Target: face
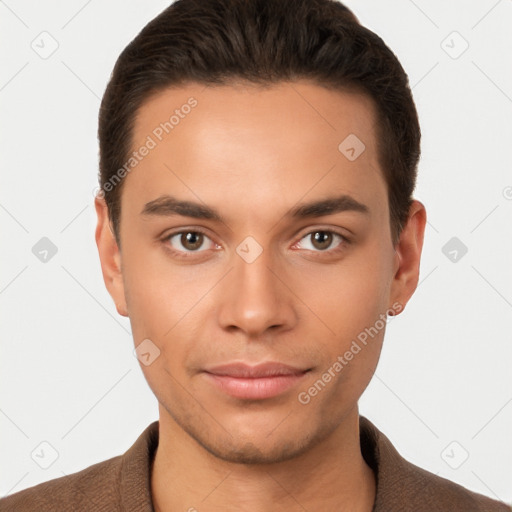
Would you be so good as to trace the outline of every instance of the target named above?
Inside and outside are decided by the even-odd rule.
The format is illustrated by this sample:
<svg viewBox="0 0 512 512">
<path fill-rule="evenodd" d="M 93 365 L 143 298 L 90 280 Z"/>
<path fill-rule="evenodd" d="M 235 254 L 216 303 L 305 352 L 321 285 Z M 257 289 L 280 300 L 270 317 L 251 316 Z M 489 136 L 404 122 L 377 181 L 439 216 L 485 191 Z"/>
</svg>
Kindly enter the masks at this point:
<svg viewBox="0 0 512 512">
<path fill-rule="evenodd" d="M 105 281 L 120 313 L 129 317 L 136 347 L 144 341 L 146 364 L 140 366 L 166 417 L 220 459 L 242 462 L 277 462 L 296 456 L 331 435 L 354 410 L 377 365 L 385 329 L 386 312 L 400 313 L 416 286 L 424 222 L 410 221 L 397 248 L 392 246 L 387 189 L 377 157 L 374 104 L 368 97 L 355 93 L 331 91 L 306 80 L 264 88 L 238 85 L 210 87 L 195 84 L 167 90 L 149 99 L 140 109 L 135 124 L 133 150 L 149 147 L 126 176 L 122 191 L 119 252 L 107 225 L 104 202 L 97 200 L 98 221 L 97 238 Z M 273 368 L 280 377 L 241 378 L 237 368 L 219 368 L 237 362 L 253 367 L 270 361 L 286 367 Z"/>
</svg>

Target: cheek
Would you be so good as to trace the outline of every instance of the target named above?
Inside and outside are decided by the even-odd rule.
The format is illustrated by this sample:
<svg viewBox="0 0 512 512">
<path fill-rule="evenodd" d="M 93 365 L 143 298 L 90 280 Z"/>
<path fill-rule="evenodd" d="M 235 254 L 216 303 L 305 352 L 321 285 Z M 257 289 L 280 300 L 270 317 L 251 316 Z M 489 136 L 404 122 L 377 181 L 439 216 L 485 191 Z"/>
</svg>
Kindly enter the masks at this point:
<svg viewBox="0 0 512 512">
<path fill-rule="evenodd" d="M 318 388 L 322 388 L 322 382 L 327 379 L 326 394 L 322 390 L 323 399 L 318 400 L 318 406 L 325 401 L 332 400 L 340 404 L 349 404 L 357 400 L 370 381 L 379 359 L 386 323 L 390 286 L 390 258 L 381 248 L 374 246 L 354 254 L 325 274 L 309 281 L 308 286 L 313 311 L 317 312 L 323 322 L 314 321 L 312 325 L 315 332 L 315 338 L 321 341 L 319 359 L 322 363 L 315 377 Z M 325 325 L 330 328 L 327 332 Z"/>
<path fill-rule="evenodd" d="M 208 286 L 213 277 L 201 275 L 201 271 L 193 270 L 187 266 L 177 266 L 172 264 L 167 257 L 163 248 L 158 246 L 148 247 L 143 250 L 137 250 L 134 244 L 127 242 L 123 259 L 123 272 L 125 288 L 125 293 L 130 319 L 136 324 L 147 331 L 146 335 L 163 336 L 188 313 Z"/>
<path fill-rule="evenodd" d="M 329 328 L 331 334 L 341 340 L 356 336 L 363 329 L 372 325 L 388 308 L 390 288 L 390 278 L 389 265 L 378 255 L 372 256 L 370 252 L 349 259 L 327 269 L 319 267 L 316 271 L 310 273 L 307 279 L 302 284 L 302 294 L 307 304 Z"/>
<path fill-rule="evenodd" d="M 378 275 L 373 276 L 365 272 L 354 272 L 342 281 L 338 282 L 339 287 L 330 289 L 330 296 L 324 295 L 324 319 L 334 333 L 327 336 L 318 337 L 322 340 L 321 356 L 318 358 L 323 362 L 309 384 L 314 387 L 311 391 L 323 396 L 317 400 L 317 406 L 322 409 L 326 406 L 325 415 L 333 414 L 331 408 L 335 407 L 339 414 L 346 412 L 346 408 L 357 401 L 372 378 L 380 356 L 386 325 L 386 317 L 387 303 L 378 280 Z M 322 329 L 318 326 L 317 333 Z"/>
<path fill-rule="evenodd" d="M 140 365 L 151 387 L 172 377 L 182 380 L 183 362 L 189 358 L 191 353 L 198 350 L 197 345 L 202 338 L 199 331 L 204 323 L 198 317 L 204 318 L 208 292 L 219 278 L 210 269 L 198 270 L 188 266 L 173 266 L 167 259 L 162 249 L 150 249 L 146 251 L 137 251 L 125 244 L 126 249 L 123 261 L 123 272 L 125 287 L 125 293 L 135 346 L 148 339 L 156 346 L 155 350 L 158 356 L 149 366 Z"/>
</svg>

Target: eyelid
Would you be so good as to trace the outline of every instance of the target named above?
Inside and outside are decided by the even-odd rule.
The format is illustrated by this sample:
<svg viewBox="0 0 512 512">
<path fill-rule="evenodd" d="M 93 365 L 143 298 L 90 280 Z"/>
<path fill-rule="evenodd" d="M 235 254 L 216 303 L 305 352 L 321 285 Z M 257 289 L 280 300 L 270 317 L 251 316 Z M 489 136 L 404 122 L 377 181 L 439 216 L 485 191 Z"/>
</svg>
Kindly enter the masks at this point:
<svg viewBox="0 0 512 512">
<path fill-rule="evenodd" d="M 183 255 L 189 255 L 200 254 L 205 252 L 209 249 L 204 249 L 193 251 L 189 251 L 176 249 L 170 245 L 170 241 L 174 236 L 181 235 L 188 233 L 200 233 L 212 243 L 215 247 L 215 249 L 219 247 L 219 244 L 208 234 L 204 228 L 196 227 L 180 227 L 173 231 L 168 232 L 160 238 L 161 242 L 172 252 L 176 254 Z"/>
<path fill-rule="evenodd" d="M 349 237 L 338 230 L 331 227 L 317 227 L 302 233 L 299 237 L 297 241 L 292 245 L 292 248 L 298 244 L 305 238 L 317 232 L 321 232 L 330 233 L 338 236 L 341 238 L 341 242 L 337 244 L 334 248 L 330 248 L 325 250 L 319 250 L 305 249 L 305 250 L 321 254 L 330 254 L 343 249 L 347 245 L 351 243 L 351 239 Z"/>
<path fill-rule="evenodd" d="M 193 256 L 195 254 L 205 253 L 208 249 L 204 250 L 192 251 L 178 250 L 172 247 L 168 242 L 174 236 L 192 232 L 201 234 L 210 240 L 215 246 L 214 250 L 221 248 L 221 245 L 214 240 L 204 228 L 197 226 L 185 227 L 181 226 L 173 231 L 168 232 L 160 238 L 161 242 L 166 246 L 168 250 L 180 256 L 187 257 Z M 292 248 L 298 244 L 301 240 L 310 235 L 321 231 L 331 233 L 340 237 L 342 240 L 338 245 L 333 248 L 324 250 L 318 250 L 304 249 L 308 251 L 320 254 L 331 254 L 343 249 L 347 245 L 352 243 L 350 237 L 341 232 L 337 229 L 330 227 L 324 227 L 320 226 L 313 228 L 308 228 L 308 231 L 304 231 L 299 236 L 296 242 L 293 243 Z"/>
</svg>

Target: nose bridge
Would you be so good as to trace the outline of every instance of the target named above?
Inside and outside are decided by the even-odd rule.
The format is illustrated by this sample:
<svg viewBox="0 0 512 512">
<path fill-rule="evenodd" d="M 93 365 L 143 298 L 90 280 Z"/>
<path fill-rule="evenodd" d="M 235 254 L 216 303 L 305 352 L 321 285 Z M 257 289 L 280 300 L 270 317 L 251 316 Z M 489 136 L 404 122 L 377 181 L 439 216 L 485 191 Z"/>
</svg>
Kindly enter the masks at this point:
<svg viewBox="0 0 512 512">
<path fill-rule="evenodd" d="M 229 281 L 224 288 L 224 294 L 219 314 L 219 320 L 223 327 L 231 329 L 237 328 L 243 331 L 248 335 L 256 335 L 261 334 L 270 327 L 283 329 L 290 328 L 296 320 L 292 297 L 286 288 L 275 275 L 276 262 L 271 250 L 263 248 L 249 237 L 237 247 L 236 254 L 233 254 L 233 270 L 229 276 Z"/>
</svg>

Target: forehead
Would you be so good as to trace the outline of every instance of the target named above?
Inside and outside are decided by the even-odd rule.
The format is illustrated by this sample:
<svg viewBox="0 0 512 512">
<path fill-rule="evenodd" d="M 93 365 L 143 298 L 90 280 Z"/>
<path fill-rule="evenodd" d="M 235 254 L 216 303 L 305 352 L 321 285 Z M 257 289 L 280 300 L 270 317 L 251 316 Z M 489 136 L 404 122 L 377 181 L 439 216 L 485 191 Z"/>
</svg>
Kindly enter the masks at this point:
<svg viewBox="0 0 512 512">
<path fill-rule="evenodd" d="M 145 100 L 137 112 L 134 129 L 134 143 L 151 133 L 158 139 L 171 133 L 176 140 L 183 134 L 190 140 L 192 130 L 198 139 L 206 137 L 213 129 L 217 135 L 234 133 L 240 137 L 246 135 L 265 137 L 279 135 L 278 142 L 300 136 L 304 138 L 327 138 L 326 143 L 351 133 L 359 133 L 368 145 L 374 144 L 376 113 L 374 101 L 366 94 L 352 90 L 334 90 L 308 80 L 304 79 L 292 82 L 282 82 L 264 86 L 243 82 L 236 82 L 229 85 L 216 86 L 191 83 L 184 86 L 164 89 Z M 291 127 L 294 122 L 302 123 L 287 132 L 280 130 L 281 126 Z M 162 125 L 168 122 L 167 131 Z M 206 127 L 209 122 L 215 123 Z"/>
<path fill-rule="evenodd" d="M 150 144 L 151 148 L 127 177 L 126 194 L 143 198 L 149 201 L 164 193 L 209 201 L 235 194 L 251 201 L 263 202 L 275 198 L 284 204 L 293 204 L 310 189 L 324 195 L 334 188 L 363 200 L 373 193 L 381 194 L 385 184 L 377 159 L 376 112 L 373 100 L 363 93 L 328 89 L 312 82 L 301 80 L 262 87 L 243 83 L 219 86 L 207 86 L 195 83 L 163 90 L 148 99 L 137 112 L 132 141 L 133 151 Z"/>
</svg>

